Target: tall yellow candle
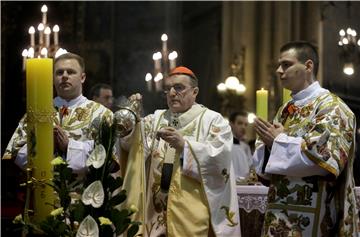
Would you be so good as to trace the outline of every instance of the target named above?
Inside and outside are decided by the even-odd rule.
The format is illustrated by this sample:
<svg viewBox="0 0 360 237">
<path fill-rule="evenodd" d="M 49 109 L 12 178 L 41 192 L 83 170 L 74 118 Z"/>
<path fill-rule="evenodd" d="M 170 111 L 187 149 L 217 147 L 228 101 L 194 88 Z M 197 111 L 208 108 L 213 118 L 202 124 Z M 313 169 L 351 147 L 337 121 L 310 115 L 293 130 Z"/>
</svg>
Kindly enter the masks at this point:
<svg viewBox="0 0 360 237">
<path fill-rule="evenodd" d="M 26 80 L 27 96 L 28 138 L 27 142 L 28 146 L 28 167 L 33 169 L 33 177 L 40 182 L 35 185 L 33 194 L 34 200 L 33 204 L 34 214 L 33 218 L 35 222 L 43 220 L 53 209 L 55 198 L 53 190 L 50 186 L 41 183 L 42 181 L 50 183 L 50 179 L 52 179 L 52 166 L 50 162 L 53 158 L 53 121 L 52 117 L 53 113 L 53 63 L 52 59 L 44 58 L 37 58 L 35 59 L 27 59 L 26 64 Z"/>
<path fill-rule="evenodd" d="M 292 99 L 291 96 L 291 91 L 285 88 L 283 88 L 283 104 L 287 103 L 288 101 Z"/>
<path fill-rule="evenodd" d="M 265 120 L 269 119 L 268 118 L 268 91 L 262 88 L 261 90 L 257 90 L 256 93 L 256 115 L 261 118 Z"/>
</svg>

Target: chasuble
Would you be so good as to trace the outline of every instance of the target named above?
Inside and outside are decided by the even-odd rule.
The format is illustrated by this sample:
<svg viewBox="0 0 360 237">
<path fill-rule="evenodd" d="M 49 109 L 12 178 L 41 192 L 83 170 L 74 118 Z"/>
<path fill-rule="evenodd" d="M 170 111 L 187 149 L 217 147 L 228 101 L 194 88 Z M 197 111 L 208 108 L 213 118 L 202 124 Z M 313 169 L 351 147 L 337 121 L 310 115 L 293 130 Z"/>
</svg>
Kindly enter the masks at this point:
<svg viewBox="0 0 360 237">
<path fill-rule="evenodd" d="M 69 167 L 76 173 L 83 173 L 86 171 L 86 167 L 85 163 L 87 158 L 94 147 L 94 142 L 99 131 L 101 121 L 105 120 L 111 125 L 113 115 L 111 111 L 102 105 L 90 100 L 80 94 L 80 96 L 68 102 L 57 96 L 54 100 L 54 104 L 56 108 L 54 111 L 54 124 L 62 127 L 67 135 L 69 139 L 68 149 L 66 154 L 59 154 L 69 163 Z M 27 118 L 26 113 L 21 120 L 10 141 L 3 156 L 3 159 L 9 159 L 14 158 L 16 164 L 22 168 L 26 167 L 27 161 L 27 133 L 26 135 Z M 49 157 L 49 162 L 55 157 Z"/>
<path fill-rule="evenodd" d="M 274 120 L 284 125 L 284 132 L 278 135 L 275 139 L 271 149 L 267 148 L 259 139 L 256 143 L 256 150 L 254 154 L 254 162 L 257 174 L 270 181 L 268 197 L 268 208 L 265 214 L 265 219 L 263 229 L 263 236 L 310 236 L 314 237 L 321 236 L 358 236 L 358 219 L 354 192 L 353 163 L 355 139 L 355 118 L 353 113 L 341 99 L 327 90 L 320 87 L 319 82 L 315 82 L 307 88 L 294 95 L 292 100 L 280 108 Z"/>
<path fill-rule="evenodd" d="M 143 236 L 202 236 L 207 237 L 211 229 L 216 236 L 221 237 L 240 236 L 240 228 L 237 199 L 233 169 L 230 153 L 232 142 L 232 136 L 231 129 L 227 121 L 219 114 L 199 104 L 195 104 L 185 113 L 172 113 L 168 110 L 156 110 L 154 114 L 149 115 L 141 120 L 141 129 L 138 125 L 131 134 L 120 141 L 123 147 L 131 153 L 143 153 L 142 162 L 137 162 L 129 155 L 127 159 L 126 175 L 124 180 L 125 188 L 134 199 L 128 199 L 128 202 L 135 202 L 144 216 L 136 219 L 144 222 Z M 159 129 L 168 126 L 175 128 L 185 138 L 185 146 L 183 152 L 178 152 L 162 139 L 157 139 L 156 134 Z M 126 187 L 126 183 L 140 178 L 143 182 Z M 173 169 L 165 173 L 163 168 L 165 164 Z M 168 184 L 168 189 L 164 188 L 163 182 Z M 139 147 L 139 138 L 144 146 Z M 130 161 L 139 166 L 130 165 Z M 122 152 L 121 159 L 126 159 Z M 134 133 L 138 135 L 134 140 Z M 143 136 L 139 137 L 140 130 Z M 137 200 L 143 196 L 143 200 Z"/>
</svg>

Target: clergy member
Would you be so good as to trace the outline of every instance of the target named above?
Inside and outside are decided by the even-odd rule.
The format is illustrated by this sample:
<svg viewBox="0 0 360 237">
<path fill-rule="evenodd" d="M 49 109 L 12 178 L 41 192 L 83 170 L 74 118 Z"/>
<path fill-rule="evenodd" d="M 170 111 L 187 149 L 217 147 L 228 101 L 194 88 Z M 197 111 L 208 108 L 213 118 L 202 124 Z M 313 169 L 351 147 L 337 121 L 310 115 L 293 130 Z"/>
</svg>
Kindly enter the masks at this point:
<svg viewBox="0 0 360 237">
<path fill-rule="evenodd" d="M 140 120 L 142 136 L 136 136 L 134 131 L 120 139 L 121 147 L 133 154 L 131 150 L 144 151 L 141 163 L 145 166 L 134 168 L 130 164 L 135 159 L 129 155 L 127 162 L 125 182 L 129 176 L 132 180 L 143 178 L 143 184 L 131 185 L 129 189 L 125 187 L 131 198 L 145 196 L 144 211 L 138 202 L 139 210 L 144 212 L 144 236 L 166 236 L 170 237 L 185 236 L 205 237 L 210 236 L 226 237 L 240 236 L 240 228 L 237 199 L 233 169 L 230 153 L 233 139 L 231 129 L 228 122 L 218 113 L 209 109 L 202 105 L 195 102 L 199 91 L 197 78 L 191 70 L 185 67 L 178 67 L 172 70 L 164 82 L 164 91 L 167 100 L 168 110 L 158 110 Z M 130 97 L 130 101 L 141 103 L 141 94 L 135 94 Z M 146 171 L 144 176 L 136 174 L 137 171 Z M 143 187 L 146 191 L 136 190 L 136 187 Z M 137 144 L 142 137 L 142 144 L 139 148 Z M 130 170 L 136 171 L 134 173 L 128 172 Z M 136 199 L 129 198 L 130 202 Z M 122 154 L 121 159 L 126 159 Z"/>
<path fill-rule="evenodd" d="M 355 124 L 355 118 L 353 113 L 345 103 L 338 97 L 322 87 L 316 79 L 319 63 L 318 53 L 315 47 L 308 42 L 298 41 L 285 44 L 280 50 L 279 65 L 277 71 L 283 87 L 292 91 L 292 100 L 280 107 L 272 124 L 259 118 L 255 119 L 255 129 L 259 137 L 254 155 L 257 174 L 270 182 L 268 197 L 268 208 L 265 214 L 263 230 L 263 236 L 358 236 L 358 220 L 354 190 L 353 168 Z"/>
<path fill-rule="evenodd" d="M 94 148 L 96 138 L 100 128 L 100 123 L 105 120 L 111 123 L 112 117 L 112 112 L 100 104 L 90 100 L 83 96 L 82 91 L 82 86 L 86 79 L 85 68 L 85 64 L 83 58 L 78 55 L 71 53 L 66 53 L 56 58 L 54 62 L 54 86 L 58 96 L 54 98 L 55 111 L 56 115 L 54 119 L 54 143 L 55 155 L 58 155 L 68 162 L 69 166 L 76 173 L 82 174 L 86 172 L 86 167 L 85 163 L 90 153 Z M 22 168 L 25 168 L 27 161 L 27 146 L 26 121 L 27 119 L 26 114 L 21 120 L 10 141 L 4 154 L 3 159 L 9 159 L 14 158 L 17 165 Z M 49 157 L 49 162 L 55 157 Z"/>
</svg>

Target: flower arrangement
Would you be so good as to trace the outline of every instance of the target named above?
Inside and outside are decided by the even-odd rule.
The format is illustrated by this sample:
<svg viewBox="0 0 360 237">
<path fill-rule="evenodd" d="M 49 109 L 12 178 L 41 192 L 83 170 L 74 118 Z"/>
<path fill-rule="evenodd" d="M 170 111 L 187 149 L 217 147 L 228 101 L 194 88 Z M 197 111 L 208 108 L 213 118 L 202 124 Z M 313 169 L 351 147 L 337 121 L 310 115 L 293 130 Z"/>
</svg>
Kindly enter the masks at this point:
<svg viewBox="0 0 360 237">
<path fill-rule="evenodd" d="M 23 235 L 39 234 L 53 237 L 58 236 L 80 237 L 87 236 L 117 236 L 126 232 L 129 237 L 135 236 L 139 229 L 140 222 L 131 221 L 132 214 L 138 211 L 137 207 L 133 205 L 127 209 L 120 209 L 119 206 L 126 198 L 126 190 L 120 190 L 123 183 L 123 179 L 115 174 L 120 168 L 114 159 L 113 150 L 115 139 L 115 126 L 110 125 L 109 121 L 104 121 L 99 124 L 101 128 L 96 136 L 96 144 L 86 163 L 88 170 L 86 176 L 83 180 L 69 168 L 67 163 L 60 157 L 55 158 L 51 163 L 54 168 L 54 175 L 52 183 L 45 183 L 52 187 L 57 194 L 59 201 L 58 205 L 54 205 L 54 210 L 43 220 L 39 223 L 32 223 L 26 215 L 30 211 L 25 208 L 24 217 L 20 214 L 12 222 L 21 225 Z"/>
</svg>

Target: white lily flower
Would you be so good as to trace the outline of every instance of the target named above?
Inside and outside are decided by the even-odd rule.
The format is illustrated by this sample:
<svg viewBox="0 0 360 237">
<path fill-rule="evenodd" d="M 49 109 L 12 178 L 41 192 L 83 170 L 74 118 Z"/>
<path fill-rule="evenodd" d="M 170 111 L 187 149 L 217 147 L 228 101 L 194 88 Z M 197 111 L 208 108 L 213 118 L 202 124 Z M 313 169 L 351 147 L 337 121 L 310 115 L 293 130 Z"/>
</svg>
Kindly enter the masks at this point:
<svg viewBox="0 0 360 237">
<path fill-rule="evenodd" d="M 89 214 L 87 217 L 83 219 L 77 232 L 76 237 L 98 237 L 99 235 L 99 229 L 97 224 L 93 217 L 92 218 Z"/>
<path fill-rule="evenodd" d="M 93 167 L 97 169 L 101 167 L 104 163 L 106 158 L 106 151 L 103 145 L 102 144 L 98 144 L 97 146 L 96 144 L 94 149 L 89 156 L 86 162 L 86 166 L 88 167 L 92 165 Z"/>
<path fill-rule="evenodd" d="M 104 197 L 105 197 L 103 188 L 102 184 L 100 180 L 97 180 L 89 185 L 84 191 L 81 198 L 82 202 L 86 205 L 91 205 L 95 208 L 101 207 L 104 201 Z"/>
</svg>

